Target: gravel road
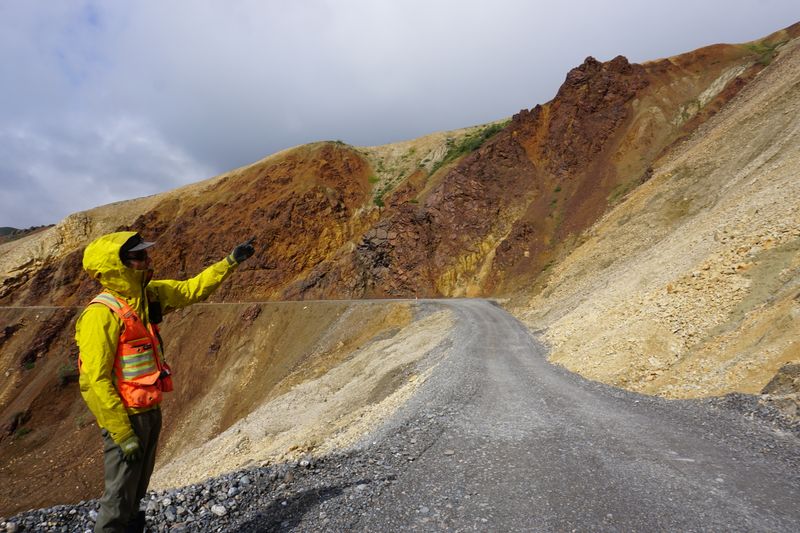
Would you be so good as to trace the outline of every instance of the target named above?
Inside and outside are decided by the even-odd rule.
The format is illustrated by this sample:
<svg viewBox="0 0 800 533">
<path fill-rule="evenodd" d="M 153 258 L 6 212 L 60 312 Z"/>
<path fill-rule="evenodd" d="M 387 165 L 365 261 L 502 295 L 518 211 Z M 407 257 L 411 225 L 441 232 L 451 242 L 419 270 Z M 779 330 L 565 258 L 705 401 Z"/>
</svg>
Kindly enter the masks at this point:
<svg viewBox="0 0 800 533">
<path fill-rule="evenodd" d="M 425 360 L 438 366 L 420 391 L 386 423 L 347 454 L 246 470 L 183 489 L 151 494 L 147 504 L 149 525 L 157 531 L 637 531 L 747 531 L 794 532 L 800 530 L 800 431 L 759 408 L 753 397 L 734 395 L 721 400 L 671 401 L 639 395 L 585 380 L 545 361 L 545 348 L 511 315 L 487 300 L 437 300 L 419 302 L 422 313 L 449 307 L 458 314 L 457 326 L 451 338 L 439 345 Z M 19 524 L 52 524 L 52 531 L 64 524 L 90 524 L 85 517 L 93 501 L 80 506 L 39 511 L 15 518 Z"/>
<path fill-rule="evenodd" d="M 334 523 L 319 524 L 319 508 L 307 513 L 309 520 L 283 524 L 285 528 L 304 530 L 344 528 L 367 531 L 445 530 L 454 531 L 800 531 L 800 441 L 796 432 L 783 430 L 760 417 L 743 416 L 751 404 L 744 399 L 740 410 L 721 408 L 710 401 L 671 401 L 638 395 L 583 379 L 545 361 L 545 349 L 513 316 L 486 300 L 450 300 L 431 305 L 447 305 L 458 313 L 458 325 L 436 374 L 421 391 L 373 441 L 377 444 L 364 450 L 366 467 L 357 473 L 362 493 L 377 481 L 381 487 L 359 498 L 359 506 L 344 510 L 349 517 L 344 524 L 323 510 L 323 516 Z M 380 469 L 368 467 L 379 462 L 388 467 L 392 479 L 388 484 Z M 327 500 L 326 507 L 342 511 L 342 506 Z M 258 519 L 248 524 L 258 531 Z"/>
<path fill-rule="evenodd" d="M 364 529 L 426 529 L 518 531 L 693 531 L 800 531 L 800 442 L 795 435 L 743 418 L 740 414 L 711 409 L 702 402 L 670 402 L 629 393 L 585 380 L 545 362 L 545 350 L 514 317 L 485 300 L 459 300 L 446 303 L 457 311 L 459 319 L 448 364 L 435 386 L 450 391 L 450 397 L 429 398 L 427 404 L 449 412 L 435 441 L 402 474 L 378 503 L 381 509 L 370 512 L 358 525 Z"/>
</svg>

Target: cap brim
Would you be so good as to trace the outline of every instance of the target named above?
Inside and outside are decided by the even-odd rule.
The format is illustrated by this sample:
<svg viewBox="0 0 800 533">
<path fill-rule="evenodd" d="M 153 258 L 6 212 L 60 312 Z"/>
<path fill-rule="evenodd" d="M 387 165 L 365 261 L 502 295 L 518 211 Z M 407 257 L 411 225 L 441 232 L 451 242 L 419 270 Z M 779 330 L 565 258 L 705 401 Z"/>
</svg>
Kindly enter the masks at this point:
<svg viewBox="0 0 800 533">
<path fill-rule="evenodd" d="M 144 250 L 153 246 L 157 243 L 154 242 L 143 241 L 141 242 L 135 246 L 127 250 L 127 251 L 132 252 Z"/>
</svg>

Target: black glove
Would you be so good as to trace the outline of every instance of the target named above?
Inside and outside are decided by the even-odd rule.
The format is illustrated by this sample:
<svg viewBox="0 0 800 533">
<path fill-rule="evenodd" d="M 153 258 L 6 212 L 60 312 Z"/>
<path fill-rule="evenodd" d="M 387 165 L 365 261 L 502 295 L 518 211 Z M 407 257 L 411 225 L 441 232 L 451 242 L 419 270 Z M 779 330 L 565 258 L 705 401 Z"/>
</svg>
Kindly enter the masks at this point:
<svg viewBox="0 0 800 533">
<path fill-rule="evenodd" d="M 255 250 L 252 244 L 256 238 L 254 236 L 247 241 L 235 247 L 231 254 L 227 257 L 229 264 L 240 263 L 253 255 Z"/>
<path fill-rule="evenodd" d="M 121 443 L 119 445 L 123 460 L 129 463 L 138 461 L 141 456 L 142 450 L 140 441 L 136 435 L 130 437 Z"/>
</svg>

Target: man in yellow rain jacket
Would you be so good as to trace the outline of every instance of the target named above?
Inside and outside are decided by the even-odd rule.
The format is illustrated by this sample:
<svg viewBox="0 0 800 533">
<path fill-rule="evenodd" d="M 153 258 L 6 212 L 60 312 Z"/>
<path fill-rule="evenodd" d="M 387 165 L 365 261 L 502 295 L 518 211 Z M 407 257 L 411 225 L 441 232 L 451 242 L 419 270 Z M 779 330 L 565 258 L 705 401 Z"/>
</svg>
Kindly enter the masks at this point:
<svg viewBox="0 0 800 533">
<path fill-rule="evenodd" d="M 79 348 L 80 388 L 83 398 L 96 418 L 104 439 L 105 488 L 94 531 L 142 531 L 145 525 L 144 512 L 139 510 L 139 502 L 145 495 L 153 468 L 161 421 L 160 403 L 163 393 L 172 391 L 172 378 L 165 360 L 157 325 L 163 314 L 206 299 L 239 264 L 254 253 L 252 239 L 236 247 L 230 255 L 188 280 L 151 280 L 153 272 L 147 249 L 155 243 L 144 241 L 138 233 L 128 231 L 103 235 L 87 246 L 83 259 L 83 268 L 105 288 L 80 315 L 76 327 L 76 340 Z"/>
</svg>

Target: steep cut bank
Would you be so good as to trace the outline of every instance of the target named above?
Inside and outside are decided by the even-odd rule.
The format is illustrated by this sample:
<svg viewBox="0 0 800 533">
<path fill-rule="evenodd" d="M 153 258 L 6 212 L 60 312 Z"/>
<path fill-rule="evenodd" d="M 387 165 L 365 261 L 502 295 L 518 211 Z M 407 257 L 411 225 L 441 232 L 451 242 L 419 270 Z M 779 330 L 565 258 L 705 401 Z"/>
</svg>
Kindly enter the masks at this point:
<svg viewBox="0 0 800 533">
<path fill-rule="evenodd" d="M 317 265 L 301 283 L 291 286 L 288 295 L 306 297 L 339 297 L 344 286 L 347 296 L 478 295 L 511 293 L 533 283 L 546 268 L 573 245 L 578 236 L 624 194 L 649 178 L 652 164 L 661 153 L 718 110 L 763 68 L 756 54 L 745 46 L 719 45 L 688 54 L 643 65 L 632 65 L 622 56 L 603 64 L 591 58 L 570 73 L 553 101 L 515 115 L 508 125 L 469 154 L 423 179 L 410 179 L 387 197 L 383 215 L 356 244 Z"/>
<path fill-rule="evenodd" d="M 674 397 L 698 397 L 735 391 L 758 393 L 783 364 L 800 362 L 800 181 L 797 176 L 800 158 L 800 44 L 794 39 L 780 48 L 776 59 L 723 110 L 702 126 L 690 139 L 655 165 L 652 177 L 585 234 L 585 242 L 553 269 L 544 290 L 516 308 L 532 328 L 546 328 L 545 338 L 553 345 L 553 360 L 586 376 L 631 389 Z"/>
<path fill-rule="evenodd" d="M 449 331 L 451 320 L 446 313 L 434 313 L 407 302 L 287 302 L 264 304 L 200 304 L 168 316 L 163 326 L 167 356 L 176 373 L 176 390 L 164 401 L 164 427 L 154 486 L 175 486 L 244 466 L 291 459 L 309 453 L 319 455 L 350 444 L 392 412 L 426 379 L 428 368 L 417 364 Z M 5 423 L 0 439 L 0 517 L 23 510 L 96 497 L 102 493 L 102 452 L 98 429 L 78 393 L 72 337 L 77 309 L 24 309 L 0 308 L 0 321 L 9 325 L 0 339 L 4 367 L 21 371 L 7 372 L 0 395 L 0 418 Z M 7 358 L 32 352 L 31 359 Z M 52 332 L 43 339 L 42 331 Z"/>
</svg>

